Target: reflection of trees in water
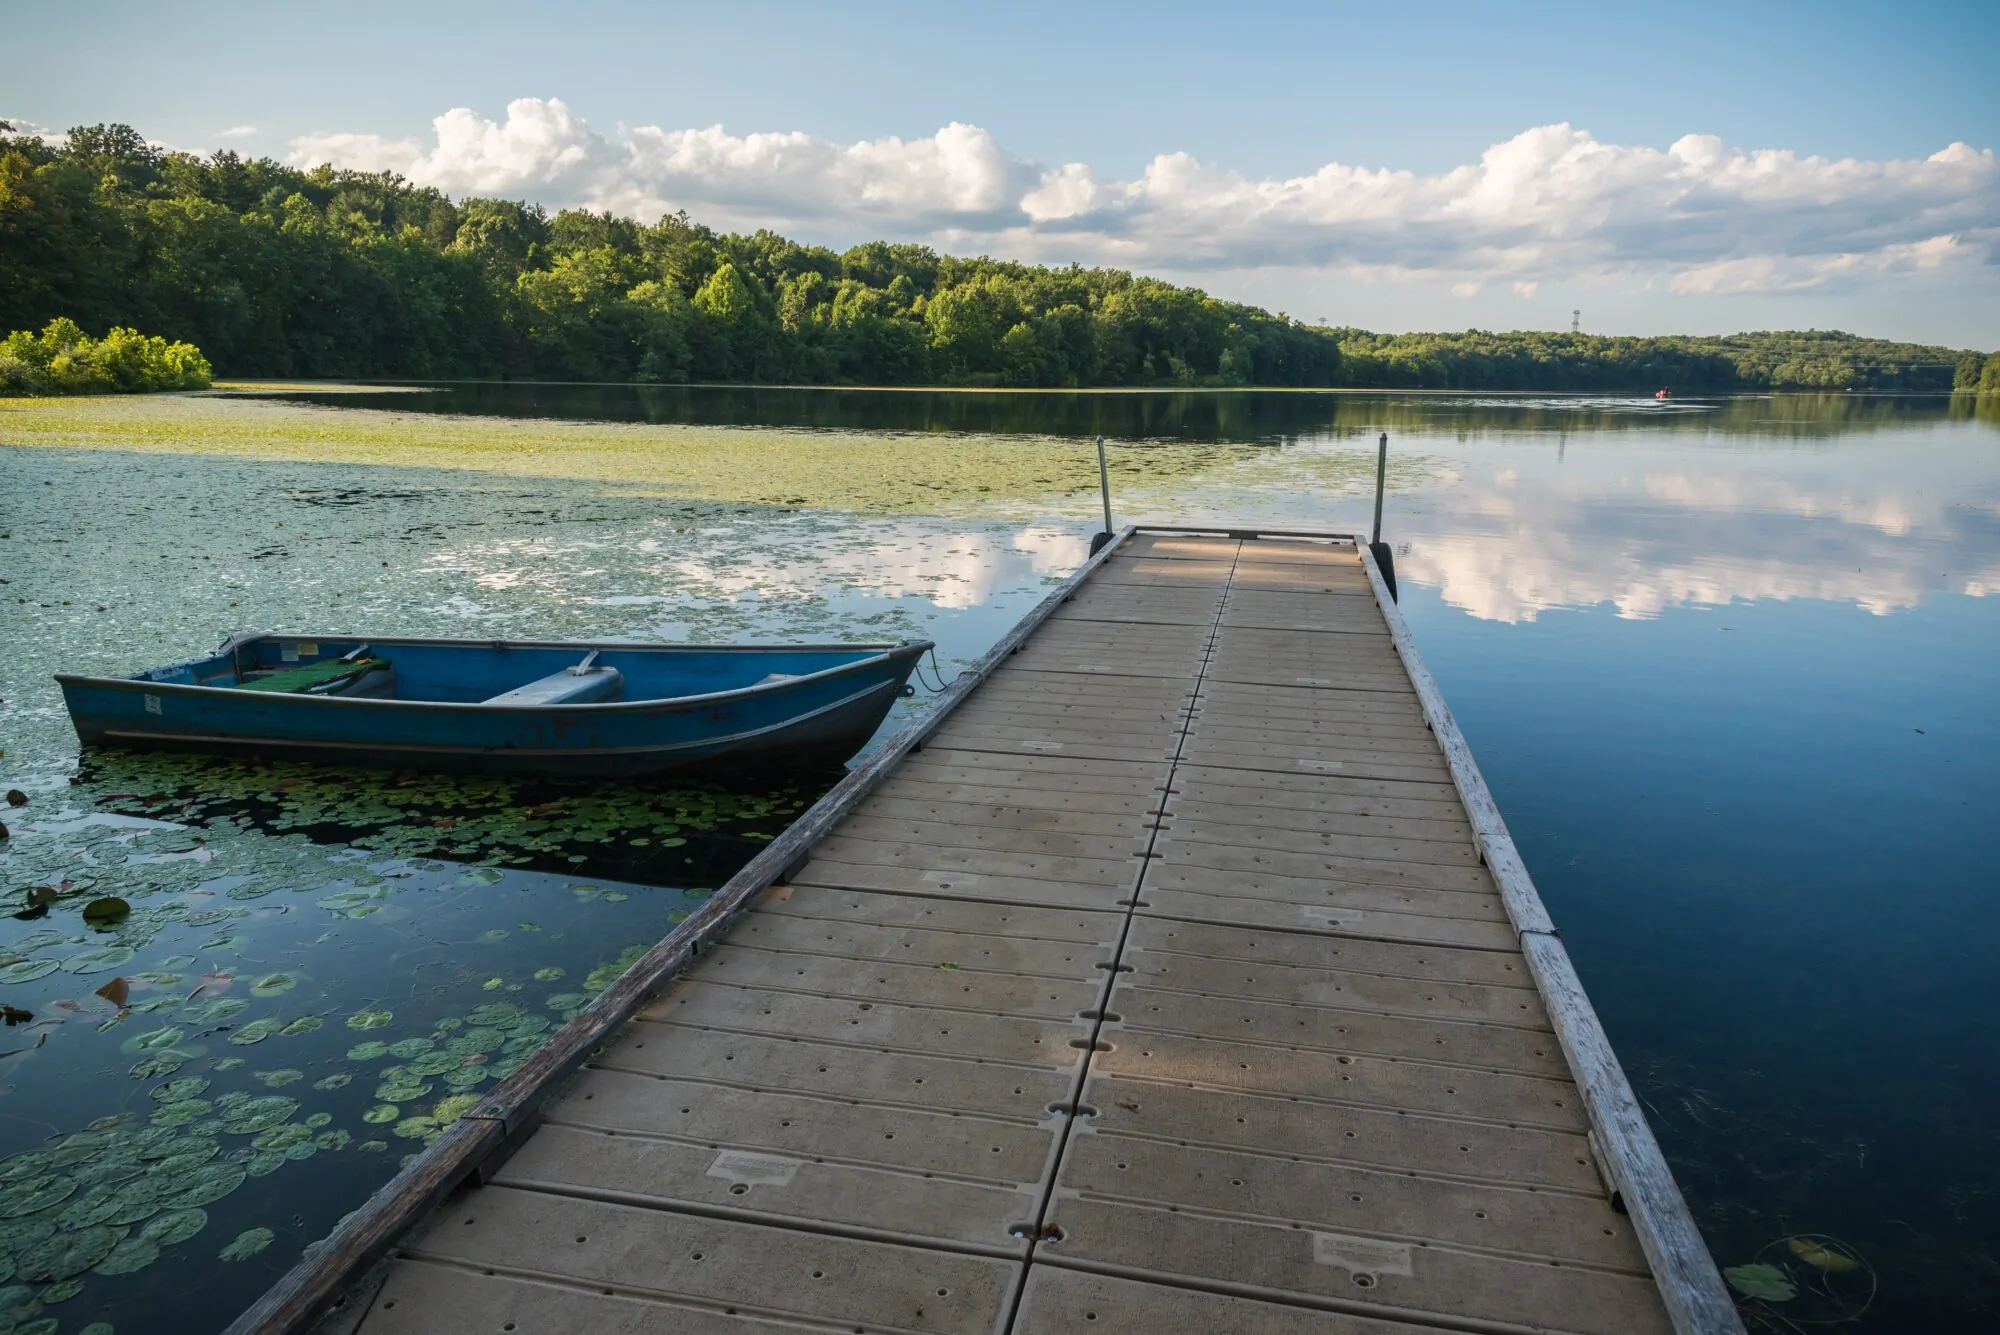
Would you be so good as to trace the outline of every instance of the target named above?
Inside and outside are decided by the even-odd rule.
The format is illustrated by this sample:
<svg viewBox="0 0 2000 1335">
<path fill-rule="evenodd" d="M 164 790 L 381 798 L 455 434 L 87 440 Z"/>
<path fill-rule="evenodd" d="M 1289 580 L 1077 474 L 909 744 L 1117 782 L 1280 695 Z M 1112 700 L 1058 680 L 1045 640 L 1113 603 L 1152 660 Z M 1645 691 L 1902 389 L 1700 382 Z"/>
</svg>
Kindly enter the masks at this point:
<svg viewBox="0 0 2000 1335">
<path fill-rule="evenodd" d="M 1789 437 L 1827 435 L 1945 420 L 2000 421 L 2000 399 L 1964 395 L 1788 394 L 1669 400 L 1579 397 L 1239 391 L 1006 392 L 921 390 L 899 391 L 633 385 L 459 384 L 433 394 L 306 393 L 297 397 L 328 406 L 540 418 L 934 433 L 985 433 L 1277 443 L 1291 438 L 1373 430 L 1489 429 L 1522 431 L 1637 430 Z"/>
</svg>

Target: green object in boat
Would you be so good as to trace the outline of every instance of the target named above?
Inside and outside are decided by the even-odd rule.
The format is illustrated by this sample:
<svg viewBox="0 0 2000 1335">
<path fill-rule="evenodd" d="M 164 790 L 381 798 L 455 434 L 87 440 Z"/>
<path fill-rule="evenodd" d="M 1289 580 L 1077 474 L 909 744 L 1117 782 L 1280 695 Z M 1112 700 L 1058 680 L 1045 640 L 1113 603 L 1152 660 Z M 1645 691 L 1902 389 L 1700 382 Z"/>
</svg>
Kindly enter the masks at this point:
<svg viewBox="0 0 2000 1335">
<path fill-rule="evenodd" d="M 389 670 L 390 660 L 376 657 L 365 657 L 351 661 L 336 659 L 285 670 L 244 683 L 240 689 L 294 693 L 316 692 L 351 680 L 356 681 L 370 673 Z"/>
</svg>

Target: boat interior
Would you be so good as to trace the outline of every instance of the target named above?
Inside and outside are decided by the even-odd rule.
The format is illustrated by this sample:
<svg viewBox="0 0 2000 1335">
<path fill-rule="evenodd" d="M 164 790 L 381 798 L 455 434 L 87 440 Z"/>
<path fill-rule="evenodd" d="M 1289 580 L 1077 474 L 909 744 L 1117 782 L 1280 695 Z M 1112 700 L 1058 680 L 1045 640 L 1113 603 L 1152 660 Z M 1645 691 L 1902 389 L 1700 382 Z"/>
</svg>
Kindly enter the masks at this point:
<svg viewBox="0 0 2000 1335">
<path fill-rule="evenodd" d="M 137 674 L 134 680 L 300 695 L 322 695 L 537 708 L 560 705 L 677 698 L 773 684 L 880 656 L 893 646 L 601 646 L 490 642 L 316 640 L 285 636 L 241 637 L 211 656 Z"/>
</svg>

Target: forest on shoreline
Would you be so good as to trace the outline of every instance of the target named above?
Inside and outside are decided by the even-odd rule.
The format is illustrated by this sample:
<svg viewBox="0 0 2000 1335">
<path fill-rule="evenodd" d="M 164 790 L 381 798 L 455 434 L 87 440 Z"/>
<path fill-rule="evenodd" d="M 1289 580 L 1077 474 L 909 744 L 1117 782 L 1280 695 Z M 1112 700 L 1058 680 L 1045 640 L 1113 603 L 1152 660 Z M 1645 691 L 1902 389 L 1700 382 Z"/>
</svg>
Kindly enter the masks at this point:
<svg viewBox="0 0 2000 1335">
<path fill-rule="evenodd" d="M 129 125 L 79 127 L 57 142 L 0 126 L 0 335 L 69 318 L 90 335 L 125 327 L 193 346 L 224 376 L 1046 387 L 1323 387 L 1565 391 L 1672 388 L 1689 392 L 1771 389 L 2000 390 L 2000 355 L 1871 339 L 1830 331 L 1641 338 L 1519 331 L 1389 335 L 1311 324 L 1123 271 L 947 257 L 918 245 L 870 242 L 839 253 L 773 234 L 721 234 L 679 213 L 649 225 L 613 215 L 487 198 L 453 199 L 398 177 L 159 150 Z"/>
</svg>

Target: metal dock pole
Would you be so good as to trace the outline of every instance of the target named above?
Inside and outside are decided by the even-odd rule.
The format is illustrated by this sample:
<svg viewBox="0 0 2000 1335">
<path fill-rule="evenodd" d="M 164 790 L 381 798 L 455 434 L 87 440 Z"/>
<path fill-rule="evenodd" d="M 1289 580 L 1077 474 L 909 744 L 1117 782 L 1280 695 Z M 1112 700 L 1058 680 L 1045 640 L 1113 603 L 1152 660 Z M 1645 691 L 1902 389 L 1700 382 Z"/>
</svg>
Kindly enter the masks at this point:
<svg viewBox="0 0 2000 1335">
<path fill-rule="evenodd" d="M 1396 579 L 1393 566 L 1393 555 L 1390 547 L 1382 541 L 1382 518 L 1386 480 L 1386 464 L 1388 439 L 1386 431 L 1380 434 L 1378 444 L 1378 465 L 1372 533 L 1370 546 L 1392 600 L 1398 600 Z"/>
<path fill-rule="evenodd" d="M 1104 438 L 1101 434 L 1095 437 L 1100 471 L 1100 483 L 1104 523 L 1103 530 L 1093 538 L 1090 551 L 1093 556 L 1110 540 L 1114 531 L 1108 477 L 1108 465 Z"/>
</svg>

